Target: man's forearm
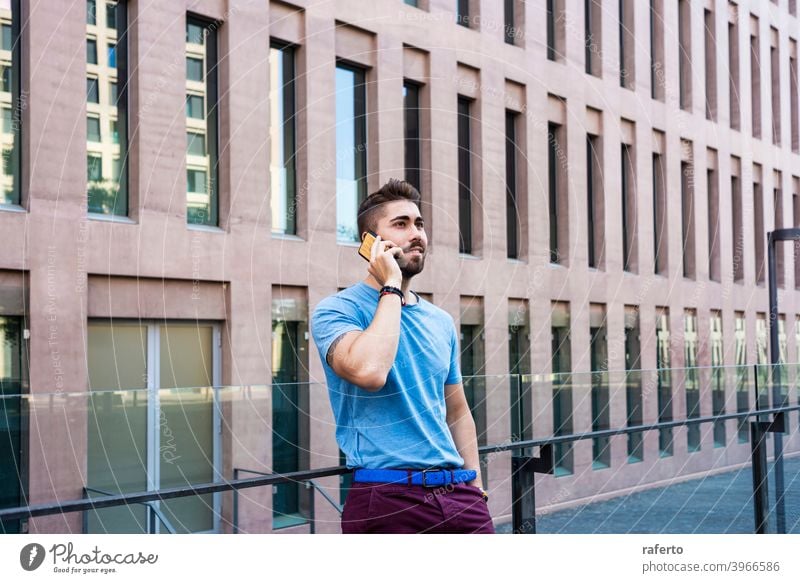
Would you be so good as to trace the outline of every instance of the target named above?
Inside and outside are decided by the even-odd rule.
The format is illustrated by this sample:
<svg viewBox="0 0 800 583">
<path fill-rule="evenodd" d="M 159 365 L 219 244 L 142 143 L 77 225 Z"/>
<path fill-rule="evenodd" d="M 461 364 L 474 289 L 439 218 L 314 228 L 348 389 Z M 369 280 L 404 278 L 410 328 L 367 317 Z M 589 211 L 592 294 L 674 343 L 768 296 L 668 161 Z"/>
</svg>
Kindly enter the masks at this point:
<svg viewBox="0 0 800 583">
<path fill-rule="evenodd" d="M 395 361 L 399 342 L 401 302 L 397 295 L 388 295 L 380 298 L 375 314 L 371 323 L 354 341 L 345 357 L 352 368 L 363 373 L 368 372 L 385 378 Z"/>
<path fill-rule="evenodd" d="M 448 425 L 457 449 L 459 453 L 464 460 L 464 469 L 475 469 L 477 473 L 475 480 L 468 483 L 478 487 L 482 487 L 476 428 L 471 412 L 468 409 L 461 414 L 456 416 L 452 420 L 448 418 Z"/>
</svg>

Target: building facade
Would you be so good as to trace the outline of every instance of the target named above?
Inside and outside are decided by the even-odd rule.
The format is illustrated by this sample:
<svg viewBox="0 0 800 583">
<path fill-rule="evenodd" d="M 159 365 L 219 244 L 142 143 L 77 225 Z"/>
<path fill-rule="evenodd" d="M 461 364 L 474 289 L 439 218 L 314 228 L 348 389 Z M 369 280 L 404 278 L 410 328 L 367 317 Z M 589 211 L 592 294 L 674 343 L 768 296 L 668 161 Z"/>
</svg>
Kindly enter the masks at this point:
<svg viewBox="0 0 800 583">
<path fill-rule="evenodd" d="M 800 224 L 800 125 L 797 50 L 800 27 L 795 0 L 588 0 L 174 1 L 146 5 L 138 0 L 61 2 L 57 11 L 34 0 L 0 0 L 0 104 L 3 110 L 0 209 L 0 375 L 7 436 L 0 449 L 0 508 L 107 493 L 134 492 L 269 473 L 335 466 L 341 463 L 322 368 L 309 336 L 309 313 L 321 299 L 366 277 L 365 263 L 357 257 L 356 210 L 361 199 L 392 177 L 403 177 L 420 189 L 430 245 L 425 271 L 413 281 L 415 290 L 450 313 L 461 333 L 462 373 L 482 445 L 746 410 L 755 405 L 756 364 L 768 363 L 767 232 Z M 748 463 L 747 427 L 728 421 L 556 447 L 555 474 L 537 485 L 537 506 L 556 508 Z M 244 532 L 307 532 L 310 497 L 314 496 L 317 532 L 337 532 L 338 516 L 319 493 L 292 485 L 241 491 L 235 525 Z M 777 254 L 782 362 L 800 363 L 800 257 L 788 246 Z M 232 494 L 216 494 L 160 503 L 167 520 L 180 532 L 230 532 L 234 521 Z M 485 456 L 484 475 L 497 523 L 511 520 L 510 453 Z M 148 529 L 146 507 L 93 512 L 84 523 L 90 532 L 134 532 Z M 3 524 L 4 531 L 78 532 L 83 518 L 76 513 Z M 797 415 L 791 415 L 785 437 L 787 455 L 800 451 Z M 321 478 L 320 485 L 343 497 L 347 481 Z M 800 396 L 792 381 L 782 395 L 794 405 Z"/>
</svg>

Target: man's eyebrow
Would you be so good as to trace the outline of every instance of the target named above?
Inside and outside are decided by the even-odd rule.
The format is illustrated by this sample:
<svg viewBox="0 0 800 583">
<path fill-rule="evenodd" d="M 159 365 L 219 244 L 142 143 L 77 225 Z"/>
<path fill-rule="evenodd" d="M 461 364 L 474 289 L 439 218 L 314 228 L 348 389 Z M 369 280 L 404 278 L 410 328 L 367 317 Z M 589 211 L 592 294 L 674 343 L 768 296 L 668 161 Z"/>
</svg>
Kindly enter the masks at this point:
<svg viewBox="0 0 800 583">
<path fill-rule="evenodd" d="M 409 220 L 409 216 L 407 215 L 401 215 L 403 216 L 399 216 L 395 217 L 389 221 L 392 222 L 398 220 Z M 420 216 L 415 220 L 423 220 L 421 216 Z"/>
</svg>

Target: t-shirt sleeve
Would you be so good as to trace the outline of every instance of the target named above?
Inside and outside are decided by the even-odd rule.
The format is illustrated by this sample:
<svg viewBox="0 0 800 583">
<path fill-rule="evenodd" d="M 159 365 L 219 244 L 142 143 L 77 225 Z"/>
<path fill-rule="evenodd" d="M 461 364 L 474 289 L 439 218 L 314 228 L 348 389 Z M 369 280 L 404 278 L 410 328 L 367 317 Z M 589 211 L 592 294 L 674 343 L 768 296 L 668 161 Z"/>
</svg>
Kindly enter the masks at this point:
<svg viewBox="0 0 800 583">
<path fill-rule="evenodd" d="M 447 379 L 444 384 L 457 384 L 463 381 L 460 372 L 460 353 L 455 325 L 451 319 L 450 326 L 451 331 L 450 354 L 450 367 Z"/>
<path fill-rule="evenodd" d="M 321 360 L 325 365 L 328 351 L 333 341 L 343 334 L 350 331 L 360 331 L 364 329 L 359 320 L 356 309 L 347 302 L 335 297 L 330 297 L 319 303 L 312 316 L 311 329 L 315 344 L 319 351 Z"/>
</svg>

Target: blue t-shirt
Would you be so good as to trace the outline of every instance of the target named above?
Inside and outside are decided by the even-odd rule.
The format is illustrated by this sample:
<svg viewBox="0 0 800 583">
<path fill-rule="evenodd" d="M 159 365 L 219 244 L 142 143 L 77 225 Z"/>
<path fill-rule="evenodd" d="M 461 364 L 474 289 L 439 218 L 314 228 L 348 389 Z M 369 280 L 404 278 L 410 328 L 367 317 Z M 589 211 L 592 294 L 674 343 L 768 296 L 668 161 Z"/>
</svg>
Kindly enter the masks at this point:
<svg viewBox="0 0 800 583">
<path fill-rule="evenodd" d="M 459 353 L 454 321 L 447 312 L 419 297 L 417 304 L 401 307 L 401 326 L 397 354 L 384 386 L 377 392 L 366 391 L 337 376 L 327 363 L 326 356 L 331 343 L 342 334 L 354 330 L 365 330 L 371 323 L 378 306 L 379 292 L 362 281 L 321 301 L 314 311 L 311 322 L 312 333 L 325 371 L 330 399 L 337 427 L 336 434 L 337 441 L 347 460 L 347 467 L 394 468 L 463 467 L 464 461 L 458 452 L 446 421 L 445 384 L 460 384 Z"/>
</svg>

